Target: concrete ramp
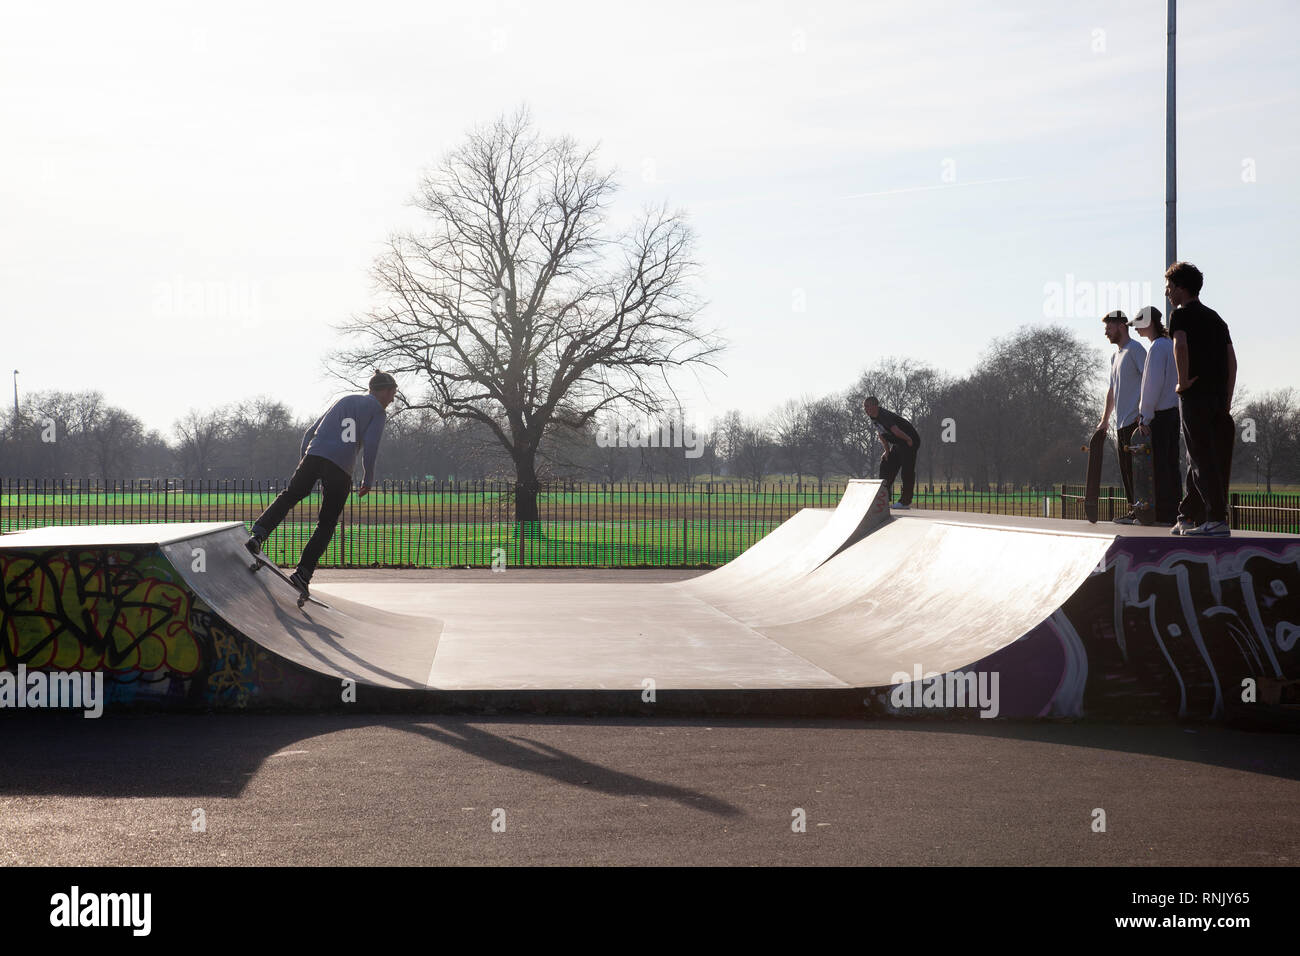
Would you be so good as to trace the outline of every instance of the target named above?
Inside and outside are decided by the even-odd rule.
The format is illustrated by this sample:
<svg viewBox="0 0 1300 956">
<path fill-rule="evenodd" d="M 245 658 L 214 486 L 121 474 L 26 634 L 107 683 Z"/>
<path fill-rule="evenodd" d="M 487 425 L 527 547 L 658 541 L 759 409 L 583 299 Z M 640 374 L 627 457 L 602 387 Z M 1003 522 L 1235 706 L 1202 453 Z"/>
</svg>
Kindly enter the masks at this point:
<svg viewBox="0 0 1300 956">
<path fill-rule="evenodd" d="M 190 532 L 186 537 L 159 545 L 164 556 L 181 574 L 197 596 L 237 630 L 267 650 L 318 673 L 380 687 L 424 689 L 433 664 L 444 622 L 436 617 L 395 614 L 340 597 L 319 595 L 330 608 L 307 604 L 301 609 L 296 607 L 296 590 L 265 569 L 254 574 L 249 568 L 252 559 L 244 547 L 248 534 L 242 523 L 235 522 Z M 196 570 L 196 555 L 203 554 L 202 570 Z"/>
<path fill-rule="evenodd" d="M 251 557 L 243 546 L 248 536 L 242 522 L 144 525 L 51 527 L 0 536 L 0 554 L 12 603 L 0 602 L 13 630 L 26 626 L 33 649 L 55 648 L 50 663 L 97 660 L 110 665 L 137 662 L 174 675 L 186 673 L 188 665 L 211 668 L 216 655 L 235 653 L 226 643 L 235 635 L 316 674 L 385 688 L 424 689 L 444 624 L 437 618 L 400 615 L 341 598 L 326 599 L 332 607 L 296 606 L 296 590 L 269 571 L 250 572 Z M 61 648 L 74 649 L 77 643 L 101 651 L 100 657 L 71 656 Z M 214 631 L 207 622 L 213 614 L 227 627 Z M 66 602 L 83 603 L 91 613 L 83 614 Z"/>
<path fill-rule="evenodd" d="M 784 592 L 801 579 L 890 521 L 888 496 L 883 481 L 856 479 L 850 481 L 840 502 L 833 512 L 811 509 L 803 509 L 725 566 L 680 586 L 688 593 L 730 613 L 730 608 L 748 606 Z"/>
<path fill-rule="evenodd" d="M 942 697 L 931 678 L 940 676 L 948 693 L 976 686 L 997 699 L 979 712 L 1018 717 L 1079 715 L 1235 718 L 1293 707 L 1300 688 L 1300 536 L 1252 535 L 1213 540 L 1175 539 L 1158 529 L 1091 527 L 1080 522 L 919 512 L 890 516 L 879 481 L 853 482 L 836 510 L 803 510 L 724 568 L 680 583 L 594 582 L 577 572 L 450 573 L 416 584 L 396 570 L 350 584 L 318 577 L 316 593 L 333 608 L 296 607 L 296 591 L 268 571 L 252 574 L 241 523 L 53 528 L 0 536 L 0 670 L 105 670 L 111 682 L 110 704 L 161 703 L 183 707 L 339 706 L 341 678 L 363 684 L 372 706 L 589 713 L 970 714 L 969 698 Z M 1242 703 L 1239 688 L 1254 683 L 1262 707 Z"/>
<path fill-rule="evenodd" d="M 898 672 L 946 672 L 975 667 L 1048 620 L 1102 564 L 1114 537 L 1097 534 L 1062 535 L 997 529 L 949 522 L 899 520 L 801 580 L 784 600 L 769 602 L 738 618 L 855 687 L 892 685 Z"/>
</svg>

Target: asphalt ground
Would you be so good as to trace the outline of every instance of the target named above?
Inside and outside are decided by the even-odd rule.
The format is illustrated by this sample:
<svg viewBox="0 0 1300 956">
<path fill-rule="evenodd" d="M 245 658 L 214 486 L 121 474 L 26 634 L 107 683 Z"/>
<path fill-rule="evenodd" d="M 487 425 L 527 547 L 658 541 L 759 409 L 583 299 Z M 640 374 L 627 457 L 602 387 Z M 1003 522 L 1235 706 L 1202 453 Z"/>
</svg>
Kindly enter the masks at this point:
<svg viewBox="0 0 1300 956">
<path fill-rule="evenodd" d="M 0 865 L 644 865 L 1024 865 L 1293 866 L 1300 861 L 1300 737 L 1211 726 L 1067 723 L 612 719 L 553 719 L 409 715 L 109 715 L 102 718 L 8 712 L 0 726 Z"/>
</svg>

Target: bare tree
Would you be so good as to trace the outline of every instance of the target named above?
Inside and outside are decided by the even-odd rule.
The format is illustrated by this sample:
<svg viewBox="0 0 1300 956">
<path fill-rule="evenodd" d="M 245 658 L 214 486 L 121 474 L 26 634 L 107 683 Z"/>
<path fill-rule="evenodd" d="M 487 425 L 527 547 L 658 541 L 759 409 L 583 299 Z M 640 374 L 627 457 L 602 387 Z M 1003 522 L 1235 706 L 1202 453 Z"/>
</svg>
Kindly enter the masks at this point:
<svg viewBox="0 0 1300 956">
<path fill-rule="evenodd" d="M 183 470 L 188 477 L 202 478 L 207 475 L 216 462 L 230 429 L 228 411 L 224 407 L 203 412 L 193 408 L 174 423 L 173 429 L 178 441 L 176 453 Z"/>
<path fill-rule="evenodd" d="M 839 411 L 833 420 L 840 426 L 840 438 L 839 455 L 848 474 L 852 477 L 867 477 L 876 473 L 872 463 L 876 440 L 875 429 L 862 407 L 862 398 L 866 396 L 859 393 L 857 389 L 851 389 L 835 398 Z"/>
<path fill-rule="evenodd" d="M 777 449 L 796 476 L 796 487 L 802 489 L 802 477 L 808 467 L 812 451 L 812 430 L 810 416 L 811 400 L 806 397 L 784 401 L 771 415 L 771 432 Z"/>
<path fill-rule="evenodd" d="M 90 431 L 106 410 L 104 396 L 98 391 L 69 392 L 50 391 L 30 394 L 25 400 L 20 418 L 23 424 L 20 434 L 28 440 L 32 461 L 39 472 L 50 475 L 65 475 L 91 467 L 96 464 L 89 440 Z"/>
<path fill-rule="evenodd" d="M 1105 356 L 1064 325 L 1025 325 L 1009 336 L 993 340 L 971 379 L 983 383 L 976 400 L 976 414 L 984 417 L 985 441 L 989 443 L 990 461 L 999 483 L 1010 480 L 1026 480 L 1043 484 L 1059 474 L 1060 462 L 1069 458 L 1089 431 L 1088 421 L 1095 422 L 1100 400 L 1097 393 L 1105 365 Z M 954 410 L 959 436 L 961 432 L 960 415 Z"/>
<path fill-rule="evenodd" d="M 1297 444 L 1300 440 L 1300 410 L 1294 388 L 1284 388 L 1263 394 L 1245 405 L 1244 418 L 1254 422 L 1254 443 L 1248 448 L 1242 437 L 1242 429 L 1238 428 L 1238 448 L 1255 460 L 1264 477 L 1266 493 L 1272 493 L 1272 483 L 1279 470 L 1285 471 L 1296 451 Z M 1243 419 L 1238 418 L 1238 426 L 1242 424 Z"/>
<path fill-rule="evenodd" d="M 736 445 L 734 450 L 738 473 L 741 477 L 750 479 L 756 484 L 761 483 L 766 472 L 766 467 L 772 456 L 774 448 L 771 436 L 766 425 L 757 421 L 748 421 L 743 424 L 736 439 Z"/>
<path fill-rule="evenodd" d="M 556 424 L 583 429 L 607 408 L 620 406 L 653 415 L 661 409 L 669 370 L 711 362 L 722 344 L 696 324 L 700 305 L 693 295 L 692 233 L 682 219 L 661 208 L 646 212 L 624 232 L 607 236 L 607 208 L 615 187 L 612 174 L 596 168 L 595 152 L 567 138 L 544 140 L 533 130 L 526 110 L 475 131 L 422 180 L 415 203 L 432 221 L 428 233 L 395 235 L 373 269 L 384 303 L 343 328 L 358 339 L 335 363 L 345 377 L 364 375 L 376 367 L 419 378 L 428 391 L 407 405 L 432 409 L 444 419 L 472 421 L 489 428 L 514 462 L 517 520 L 537 520 L 537 455 L 547 429 Z"/>
<path fill-rule="evenodd" d="M 290 409 L 281 402 L 266 396 L 260 396 L 237 404 L 225 411 L 226 429 L 222 439 L 230 443 L 232 452 L 226 471 L 237 461 L 240 474 L 230 477 L 286 477 L 291 474 L 298 460 L 301 438 L 309 423 L 296 421 Z"/>
<path fill-rule="evenodd" d="M 136 456 L 144 442 L 144 428 L 139 419 L 122 409 L 114 407 L 101 407 L 91 423 L 86 436 L 100 476 L 106 481 L 115 476 L 123 477 L 135 462 Z"/>
<path fill-rule="evenodd" d="M 817 400 L 810 405 L 808 411 L 808 429 L 809 435 L 808 452 L 809 466 L 819 482 L 825 480 L 844 444 L 844 437 L 848 430 L 848 411 L 843 402 L 832 396 Z"/>
</svg>

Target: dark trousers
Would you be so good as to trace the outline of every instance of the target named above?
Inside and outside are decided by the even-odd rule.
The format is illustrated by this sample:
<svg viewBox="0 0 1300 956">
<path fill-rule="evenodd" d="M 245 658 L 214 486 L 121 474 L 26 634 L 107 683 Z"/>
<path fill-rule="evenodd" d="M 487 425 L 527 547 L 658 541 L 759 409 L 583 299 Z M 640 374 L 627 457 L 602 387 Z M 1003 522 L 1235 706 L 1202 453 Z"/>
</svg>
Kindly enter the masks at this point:
<svg viewBox="0 0 1300 956">
<path fill-rule="evenodd" d="M 1150 424 L 1153 478 L 1155 498 L 1155 519 L 1158 523 L 1171 525 L 1175 522 L 1182 493 L 1179 457 L 1180 416 L 1177 406 L 1156 412 Z"/>
<path fill-rule="evenodd" d="M 1227 521 L 1227 488 L 1235 427 L 1224 401 L 1220 397 L 1194 394 L 1179 397 L 1183 437 L 1186 444 L 1189 461 L 1185 494 L 1179 508 L 1179 515 L 1188 522 Z"/>
<path fill-rule="evenodd" d="M 1132 462 L 1132 453 L 1127 450 L 1137 426 L 1137 421 L 1133 424 L 1117 429 L 1117 457 L 1127 500 L 1131 509 L 1135 499 L 1133 487 Z"/>
<path fill-rule="evenodd" d="M 888 447 L 888 455 L 881 458 L 879 469 L 879 476 L 885 482 L 891 499 L 893 483 L 901 468 L 902 474 L 902 486 L 899 504 L 910 505 L 912 500 L 915 480 L 915 465 L 920 442 L 915 440 L 910 447 L 905 444 L 892 445 Z"/>
<path fill-rule="evenodd" d="M 319 561 L 330 541 L 351 489 L 351 476 L 334 462 L 319 456 L 307 455 L 300 462 L 288 485 L 255 522 L 253 532 L 263 539 L 273 531 L 296 505 L 310 494 L 318 480 L 322 482 L 323 494 L 316 527 L 303 552 L 297 568 L 299 574 L 306 582 L 310 580 Z"/>
</svg>

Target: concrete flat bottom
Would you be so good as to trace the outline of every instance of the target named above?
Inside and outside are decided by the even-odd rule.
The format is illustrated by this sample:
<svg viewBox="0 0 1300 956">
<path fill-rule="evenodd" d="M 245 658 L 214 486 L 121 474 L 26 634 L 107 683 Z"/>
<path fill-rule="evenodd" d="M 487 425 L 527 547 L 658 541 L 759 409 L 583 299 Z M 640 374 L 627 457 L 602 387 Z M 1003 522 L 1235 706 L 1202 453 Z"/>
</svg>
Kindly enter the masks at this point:
<svg viewBox="0 0 1300 956">
<path fill-rule="evenodd" d="M 397 614 L 441 619 L 445 623 L 426 686 L 443 690 L 544 689 L 642 690 L 647 680 L 662 690 L 721 688 L 846 688 L 849 684 L 700 600 L 665 584 L 545 583 L 535 582 L 422 584 L 334 582 L 316 588 L 323 600 L 335 596 Z"/>
</svg>

